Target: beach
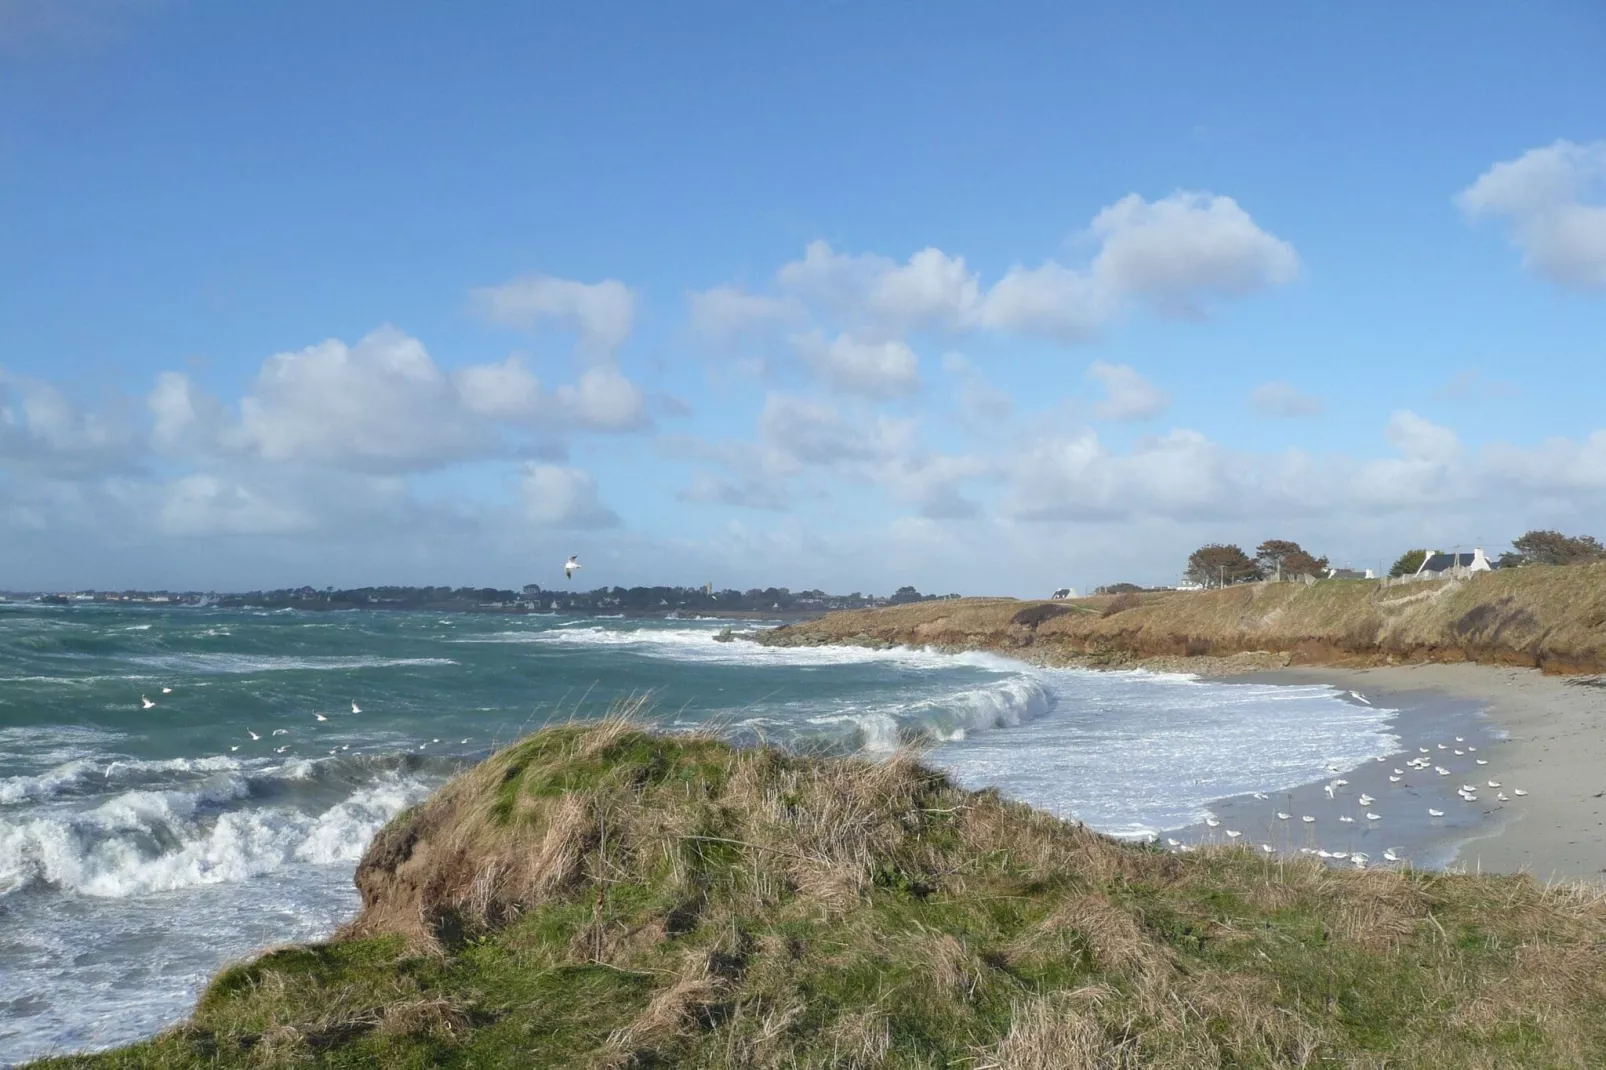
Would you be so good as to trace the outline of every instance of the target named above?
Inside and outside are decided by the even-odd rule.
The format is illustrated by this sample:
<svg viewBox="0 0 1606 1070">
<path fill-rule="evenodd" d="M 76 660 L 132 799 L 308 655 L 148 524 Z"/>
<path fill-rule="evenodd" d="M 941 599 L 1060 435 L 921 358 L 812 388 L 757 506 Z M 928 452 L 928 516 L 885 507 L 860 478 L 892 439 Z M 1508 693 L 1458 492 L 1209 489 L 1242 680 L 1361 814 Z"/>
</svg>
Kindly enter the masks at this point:
<svg viewBox="0 0 1606 1070">
<path fill-rule="evenodd" d="M 1293 668 L 1258 674 L 1258 679 L 1291 683 L 1324 683 L 1358 692 L 1373 703 L 1402 709 L 1402 729 L 1410 725 L 1413 711 L 1472 704 L 1482 709 L 1489 727 L 1502 736 L 1479 752 L 1486 755 L 1506 791 L 1519 785 L 1530 793 L 1501 807 L 1480 833 L 1462 840 L 1450 865 L 1471 872 L 1525 872 L 1542 881 L 1573 879 L 1606 880 L 1606 689 L 1592 677 L 1546 675 L 1537 670 L 1460 663 L 1389 666 L 1363 669 Z M 1409 745 L 1408 730 L 1401 737 Z"/>
</svg>

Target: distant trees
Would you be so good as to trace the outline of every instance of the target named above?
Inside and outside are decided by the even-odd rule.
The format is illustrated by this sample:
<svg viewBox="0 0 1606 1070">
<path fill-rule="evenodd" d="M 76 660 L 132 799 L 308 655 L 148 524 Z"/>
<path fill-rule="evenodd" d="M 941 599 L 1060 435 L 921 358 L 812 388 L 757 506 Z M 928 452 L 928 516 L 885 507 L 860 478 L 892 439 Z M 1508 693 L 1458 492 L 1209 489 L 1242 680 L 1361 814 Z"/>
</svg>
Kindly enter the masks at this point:
<svg viewBox="0 0 1606 1070">
<path fill-rule="evenodd" d="M 1512 542 L 1512 550 L 1501 555 L 1496 564 L 1499 568 L 1518 567 L 1532 564 L 1565 565 L 1606 560 L 1606 548 L 1593 536 L 1566 536 L 1554 530 L 1531 530 Z"/>
<path fill-rule="evenodd" d="M 1140 592 L 1144 589 L 1137 584 L 1123 582 L 1096 587 L 1093 595 L 1112 595 L 1135 594 Z"/>
<path fill-rule="evenodd" d="M 1209 544 L 1194 551 L 1190 556 L 1185 574 L 1188 579 L 1207 586 L 1216 585 L 1228 585 L 1260 579 L 1262 575 L 1260 567 L 1236 544 Z"/>
<path fill-rule="evenodd" d="M 1390 568 L 1388 575 L 1395 578 L 1416 573 L 1426 558 L 1428 552 L 1424 549 L 1413 549 L 1406 552 L 1399 557 Z"/>
<path fill-rule="evenodd" d="M 1324 557 L 1318 558 L 1306 551 L 1296 542 L 1285 540 L 1268 540 L 1257 546 L 1255 562 L 1261 574 L 1266 577 L 1279 576 L 1285 578 L 1308 576 L 1319 578 L 1324 575 L 1328 567 L 1328 559 Z"/>
</svg>

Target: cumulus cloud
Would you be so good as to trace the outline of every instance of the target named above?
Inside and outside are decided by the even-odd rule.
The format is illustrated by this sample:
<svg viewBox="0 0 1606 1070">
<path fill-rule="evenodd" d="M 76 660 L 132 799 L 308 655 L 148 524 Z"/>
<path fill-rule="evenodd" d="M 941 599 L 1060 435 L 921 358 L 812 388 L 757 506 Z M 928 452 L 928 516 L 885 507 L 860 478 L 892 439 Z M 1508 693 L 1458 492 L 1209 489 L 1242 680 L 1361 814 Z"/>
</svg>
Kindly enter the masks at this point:
<svg viewBox="0 0 1606 1070">
<path fill-rule="evenodd" d="M 580 468 L 532 462 L 525 465 L 520 482 L 520 491 L 525 516 L 534 523 L 543 527 L 574 529 L 593 529 L 616 526 L 620 517 L 600 502 L 594 477 Z"/>
<path fill-rule="evenodd" d="M 1095 405 L 1094 412 L 1099 418 L 1109 420 L 1127 420 L 1146 419 L 1162 411 L 1169 403 L 1169 397 L 1129 365 L 1096 362 L 1089 367 L 1087 375 L 1102 386 L 1106 395 L 1105 400 Z"/>
<path fill-rule="evenodd" d="M 82 479 L 136 468 L 139 443 L 132 427 L 112 417 L 80 408 L 52 384 L 8 373 L 0 367 L 0 466 L 57 478 Z"/>
<path fill-rule="evenodd" d="M 912 349 L 902 340 L 866 341 L 844 334 L 828 341 L 818 332 L 795 337 L 793 343 L 804 362 L 823 378 L 833 391 L 876 399 L 886 399 L 910 393 L 919 388 L 918 358 Z"/>
<path fill-rule="evenodd" d="M 1086 233 L 1097 249 L 1088 267 L 1071 267 L 1051 259 L 1036 267 L 1014 266 L 989 288 L 961 257 L 928 246 L 901 263 L 877 254 L 843 254 L 822 240 L 808 244 L 801 259 L 784 264 L 775 279 L 784 294 L 808 304 L 828 320 L 845 324 L 861 337 L 888 339 L 919 329 L 998 330 L 1074 342 L 1086 340 L 1134 304 L 1145 304 L 1163 314 L 1199 316 L 1217 299 L 1240 297 L 1293 280 L 1299 269 L 1294 247 L 1262 229 L 1232 198 L 1195 192 L 1180 192 L 1152 202 L 1133 193 L 1097 213 Z"/>
<path fill-rule="evenodd" d="M 1560 139 L 1550 146 L 1530 150 L 1515 159 L 1496 163 L 1457 197 L 1458 204 L 1472 219 L 1493 216 L 1507 220 L 1512 242 L 1521 250 L 1525 266 L 1558 285 L 1588 290 L 1606 290 L 1606 205 L 1600 199 L 1606 188 L 1606 140 L 1582 145 Z"/>
<path fill-rule="evenodd" d="M 1254 410 L 1262 415 L 1289 418 L 1313 415 L 1322 411 L 1323 403 L 1319 398 L 1301 391 L 1285 381 L 1270 381 L 1256 386 L 1249 395 L 1250 404 Z"/>
<path fill-rule="evenodd" d="M 729 342 L 759 328 L 796 319 L 801 313 L 801 307 L 794 299 L 752 294 L 734 286 L 719 286 L 688 295 L 689 308 L 688 323 L 693 332 L 705 339 L 721 343 Z"/>
<path fill-rule="evenodd" d="M 145 401 L 152 417 L 152 442 L 169 454 L 210 452 L 280 464 L 314 463 L 361 471 L 394 472 L 422 470 L 503 451 L 499 427 L 546 433 L 576 430 L 614 432 L 641 429 L 649 424 L 644 393 L 610 362 L 591 365 L 576 381 L 547 390 L 519 356 L 449 371 L 439 367 L 421 341 L 386 325 L 351 345 L 337 339 L 267 358 L 234 417 L 181 373 L 164 372 Z"/>
<path fill-rule="evenodd" d="M 950 352 L 943 357 L 943 369 L 961 380 L 954 396 L 959 413 L 968 424 L 986 430 L 996 430 L 1009 421 L 1014 411 L 1014 403 L 1009 394 L 996 388 L 962 353 Z"/>
<path fill-rule="evenodd" d="M 1202 193 L 1182 192 L 1151 203 L 1133 193 L 1098 213 L 1089 230 L 1101 243 L 1092 268 L 1093 277 L 1113 293 L 1142 297 L 1168 313 L 1198 314 L 1209 297 L 1239 297 L 1293 280 L 1299 268 L 1294 247 L 1261 229 L 1233 198 Z"/>
<path fill-rule="evenodd" d="M 471 295 L 472 306 L 485 318 L 494 323 L 526 329 L 551 321 L 576 331 L 585 350 L 600 355 L 612 354 L 628 337 L 633 327 L 635 299 L 631 290 L 618 280 L 610 279 L 591 284 L 537 274 L 520 277 L 498 286 L 475 289 Z"/>
</svg>

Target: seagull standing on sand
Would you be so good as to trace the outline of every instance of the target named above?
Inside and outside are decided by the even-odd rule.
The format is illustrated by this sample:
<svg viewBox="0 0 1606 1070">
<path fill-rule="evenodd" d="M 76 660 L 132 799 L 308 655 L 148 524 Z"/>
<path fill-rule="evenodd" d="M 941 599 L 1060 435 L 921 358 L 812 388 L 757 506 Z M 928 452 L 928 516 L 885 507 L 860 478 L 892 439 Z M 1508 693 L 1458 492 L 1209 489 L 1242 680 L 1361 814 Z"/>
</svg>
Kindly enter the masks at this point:
<svg viewBox="0 0 1606 1070">
<path fill-rule="evenodd" d="M 574 572 L 582 567 L 578 561 L 578 555 L 571 555 L 565 564 L 564 569 L 566 580 L 571 579 Z"/>
</svg>

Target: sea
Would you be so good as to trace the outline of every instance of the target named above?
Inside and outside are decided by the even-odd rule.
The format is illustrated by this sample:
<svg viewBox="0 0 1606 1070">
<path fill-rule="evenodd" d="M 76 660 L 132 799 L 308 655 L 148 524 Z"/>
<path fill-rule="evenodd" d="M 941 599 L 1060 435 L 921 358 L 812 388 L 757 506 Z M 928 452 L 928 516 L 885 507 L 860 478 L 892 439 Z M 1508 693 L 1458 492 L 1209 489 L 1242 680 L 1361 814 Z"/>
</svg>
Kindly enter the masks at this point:
<svg viewBox="0 0 1606 1070">
<path fill-rule="evenodd" d="M 729 621 L 517 615 L 0 605 L 0 1064 L 135 1041 L 183 1018 L 210 975 L 266 946 L 324 938 L 358 909 L 352 870 L 374 833 L 395 815 L 492 750 L 552 722 L 599 717 L 622 703 L 645 700 L 645 718 L 667 731 L 712 730 L 735 741 L 879 756 L 912 742 L 967 787 L 988 786 L 1114 835 L 1147 839 L 1199 824 L 1216 800 L 1301 786 L 1400 748 L 1388 710 L 1331 687 L 1213 681 L 1180 674 L 1051 670 L 988 654 L 950 654 L 916 649 L 778 648 L 716 640 Z"/>
</svg>

